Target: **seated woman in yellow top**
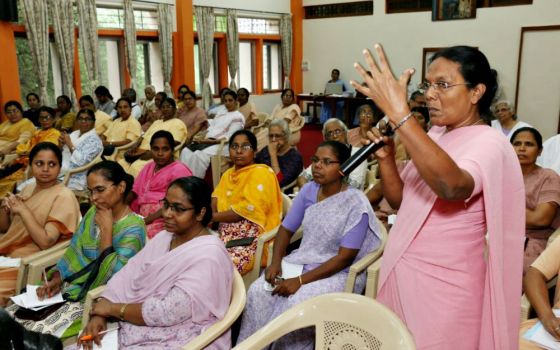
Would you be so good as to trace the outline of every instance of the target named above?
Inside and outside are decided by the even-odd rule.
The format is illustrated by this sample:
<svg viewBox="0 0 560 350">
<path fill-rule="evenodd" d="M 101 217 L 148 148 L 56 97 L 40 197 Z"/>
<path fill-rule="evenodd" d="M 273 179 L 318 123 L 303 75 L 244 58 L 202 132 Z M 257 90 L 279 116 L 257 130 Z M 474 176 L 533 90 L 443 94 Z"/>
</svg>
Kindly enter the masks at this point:
<svg viewBox="0 0 560 350">
<path fill-rule="evenodd" d="M 77 229 L 80 213 L 78 203 L 72 191 L 57 181 L 62 161 L 62 154 L 58 146 L 49 142 L 43 142 L 36 145 L 31 151 L 29 156 L 32 173 L 37 181 L 25 187 L 19 195 L 10 194 L 2 200 L 0 207 L 0 238 L 0 256 L 5 256 L 13 258 L 21 258 L 51 247 L 61 240 L 70 239 L 71 234 Z M 18 268 L 0 268 L 0 306 L 5 306 L 8 299 L 14 293 Z"/>
<path fill-rule="evenodd" d="M 219 222 L 218 231 L 221 239 L 225 242 L 234 264 L 241 274 L 245 274 L 253 269 L 257 241 L 256 238 L 260 235 L 271 230 L 280 224 L 282 213 L 282 198 L 278 182 L 274 171 L 266 165 L 254 163 L 257 144 L 256 136 L 247 130 L 237 130 L 229 140 L 229 156 L 235 165 L 224 173 L 212 196 L 213 222 Z M 247 246 L 234 240 L 249 239 L 254 238 Z"/>
<path fill-rule="evenodd" d="M 4 112 L 7 120 L 0 124 L 0 158 L 4 158 L 5 155 L 15 151 L 18 144 L 25 143 L 30 139 L 35 129 L 35 127 L 29 119 L 23 118 L 23 109 L 20 103 L 16 101 L 8 101 L 4 106 Z"/>
<path fill-rule="evenodd" d="M 281 99 L 282 103 L 275 106 L 273 110 L 271 115 L 273 119 L 284 119 L 289 124 L 292 134 L 290 137 L 290 141 L 291 145 L 297 146 L 301 138 L 301 134 L 300 130 L 294 131 L 301 123 L 301 111 L 299 107 L 295 101 L 295 95 L 293 89 L 284 89 L 281 94 Z"/>
<path fill-rule="evenodd" d="M 86 109 L 93 110 L 95 117 L 95 124 L 94 126 L 97 134 L 100 135 L 104 133 L 112 123 L 113 118 L 108 114 L 103 111 L 96 108 L 93 98 L 89 95 L 82 95 L 79 100 L 79 104 L 80 110 Z M 76 118 L 76 126 L 75 130 L 80 129 L 80 123 Z"/>
<path fill-rule="evenodd" d="M 183 142 L 187 136 L 187 129 L 183 121 L 176 117 L 176 104 L 174 98 L 168 98 L 161 103 L 162 119 L 155 120 L 141 138 L 138 139 L 137 146 L 130 149 L 125 153 L 124 158 L 118 162 L 125 170 L 129 174 L 136 177 L 148 161 L 152 159 L 150 142 L 152 137 L 157 131 L 164 130 L 170 132 L 173 136 L 176 144 Z"/>
<path fill-rule="evenodd" d="M 125 145 L 137 140 L 140 136 L 142 132 L 140 124 L 135 118 L 131 117 L 132 107 L 132 102 L 127 98 L 123 97 L 118 100 L 116 105 L 117 117 L 111 124 L 105 132 L 100 136 L 102 140 L 104 148 L 103 155 L 111 155 L 113 152 L 115 147 Z"/>
<path fill-rule="evenodd" d="M 74 130 L 76 119 L 76 114 L 72 110 L 72 103 L 70 98 L 66 95 L 62 95 L 57 98 L 57 105 L 58 109 L 57 118 L 55 122 L 55 127 L 61 131 L 72 132 L 70 131 Z"/>
<path fill-rule="evenodd" d="M 41 129 L 35 131 L 32 137 L 25 143 L 19 144 L 16 149 L 17 158 L 10 162 L 0 169 L 0 197 L 4 197 L 9 192 L 11 192 L 18 181 L 24 179 L 25 174 L 29 161 L 29 153 L 33 148 L 36 145 L 41 142 L 51 142 L 58 145 L 59 141 L 58 140 L 61 132 L 54 128 L 53 127 L 55 113 L 53 109 L 49 107 L 44 106 L 39 109 L 39 121 L 41 125 Z"/>
</svg>

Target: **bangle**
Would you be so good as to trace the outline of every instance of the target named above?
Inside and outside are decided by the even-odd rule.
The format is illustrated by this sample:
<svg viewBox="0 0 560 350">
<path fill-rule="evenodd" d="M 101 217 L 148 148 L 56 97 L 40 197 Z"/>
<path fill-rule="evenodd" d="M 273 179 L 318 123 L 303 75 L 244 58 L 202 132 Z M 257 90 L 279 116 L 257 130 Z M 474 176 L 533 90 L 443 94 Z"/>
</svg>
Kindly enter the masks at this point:
<svg viewBox="0 0 560 350">
<path fill-rule="evenodd" d="M 301 287 L 303 285 L 302 276 L 303 275 L 299 275 L 298 277 L 300 284 Z"/>
<path fill-rule="evenodd" d="M 124 316 L 126 308 L 129 305 L 127 304 L 123 304 L 121 308 L 120 307 L 119 318 L 121 321 L 124 321 Z"/>
<path fill-rule="evenodd" d="M 403 118 L 399 121 L 399 122 L 395 127 L 393 130 L 393 132 L 400 128 L 404 123 L 412 117 L 412 112 L 408 114 Z"/>
</svg>

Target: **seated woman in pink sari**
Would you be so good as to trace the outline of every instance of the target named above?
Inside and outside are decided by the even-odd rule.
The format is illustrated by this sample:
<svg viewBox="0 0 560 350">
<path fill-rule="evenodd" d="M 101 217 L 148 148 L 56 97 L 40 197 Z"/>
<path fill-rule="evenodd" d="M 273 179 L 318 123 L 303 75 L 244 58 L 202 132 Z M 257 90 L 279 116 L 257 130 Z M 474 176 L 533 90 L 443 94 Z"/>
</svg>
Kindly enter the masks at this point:
<svg viewBox="0 0 560 350">
<path fill-rule="evenodd" d="M 560 211 L 558 207 L 560 203 L 560 177 L 555 171 L 537 166 L 536 161 L 542 150 L 542 137 L 538 130 L 531 127 L 523 127 L 518 129 L 512 134 L 511 141 L 520 163 L 525 185 L 526 199 L 526 239 L 523 272 L 526 273 L 529 267 L 547 246 L 548 238 L 560 226 Z"/>
<path fill-rule="evenodd" d="M 404 322 L 414 337 L 418 349 L 443 350 L 453 349 L 510 350 L 517 349 L 518 339 L 525 215 L 525 194 L 519 162 L 511 146 L 499 132 L 485 124 L 481 116 L 487 113 L 497 87 L 496 79 L 485 56 L 476 48 L 465 46 L 449 47 L 435 53 L 430 60 L 425 80 L 419 87 L 425 94 L 432 127 L 427 134 L 414 117 L 407 103 L 407 86 L 414 69 L 407 69 L 397 81 L 393 75 L 382 48 L 377 44 L 378 63 L 368 50 L 365 57 L 373 76 L 369 76 L 363 67 L 356 65 L 367 86 L 352 83 L 355 88 L 369 97 L 382 109 L 407 151 L 411 160 L 400 175 L 395 162 L 393 140 L 374 128 L 369 136 L 372 142 L 383 141 L 387 145 L 374 152 L 379 163 L 384 196 L 392 207 L 400 211 L 392 229 L 384 253 L 379 279 L 377 299 L 397 314 Z"/>
<path fill-rule="evenodd" d="M 90 320 L 82 335 L 92 335 L 95 343 L 99 344 L 103 335 L 98 334 L 107 328 L 107 320 L 111 318 L 120 320 L 118 339 L 120 349 L 179 349 L 223 317 L 229 308 L 233 279 L 233 265 L 222 241 L 208 232 L 207 226 L 212 216 L 210 189 L 203 180 L 193 177 L 178 179 L 171 183 L 162 201 L 165 230 L 157 235 L 115 275 L 111 279 L 102 295 L 93 306 Z M 231 349 L 229 330 L 206 349 Z M 78 343 L 86 349 L 92 349 L 92 340 Z"/>
<path fill-rule="evenodd" d="M 158 232 L 162 231 L 164 224 L 162 216 L 162 207 L 160 201 L 165 195 L 166 190 L 170 183 L 178 178 L 192 176 L 192 172 L 182 162 L 174 160 L 173 155 L 174 146 L 175 142 L 173 136 L 169 131 L 161 130 L 154 133 L 151 139 L 150 144 L 153 160 L 145 165 L 135 180 L 132 192 L 133 200 L 130 207 L 137 213 L 143 216 L 146 225 L 148 237 L 153 238 Z"/>
</svg>

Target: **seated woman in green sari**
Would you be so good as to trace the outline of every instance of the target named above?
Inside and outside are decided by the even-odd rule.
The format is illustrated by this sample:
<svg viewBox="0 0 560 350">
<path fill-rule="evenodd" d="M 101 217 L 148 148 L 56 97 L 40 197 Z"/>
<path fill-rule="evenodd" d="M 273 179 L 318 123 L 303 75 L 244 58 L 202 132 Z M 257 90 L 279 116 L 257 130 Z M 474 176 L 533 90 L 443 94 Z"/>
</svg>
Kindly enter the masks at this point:
<svg viewBox="0 0 560 350">
<path fill-rule="evenodd" d="M 83 218 L 64 255 L 47 274 L 48 282 L 37 289 L 38 298 L 45 298 L 61 292 L 67 303 L 43 320 L 39 321 L 17 320 L 28 329 L 45 333 L 60 334 L 62 328 L 66 329 L 62 335 L 63 339 L 77 335 L 81 327 L 82 304 L 88 291 L 104 284 L 131 259 L 146 243 L 146 233 L 143 219 L 132 211 L 124 200 L 132 188 L 133 178 L 124 172 L 123 168 L 115 162 L 103 161 L 93 166 L 88 172 L 87 179 L 88 187 L 93 205 Z M 11 307 L 9 311 L 16 310 Z"/>
</svg>

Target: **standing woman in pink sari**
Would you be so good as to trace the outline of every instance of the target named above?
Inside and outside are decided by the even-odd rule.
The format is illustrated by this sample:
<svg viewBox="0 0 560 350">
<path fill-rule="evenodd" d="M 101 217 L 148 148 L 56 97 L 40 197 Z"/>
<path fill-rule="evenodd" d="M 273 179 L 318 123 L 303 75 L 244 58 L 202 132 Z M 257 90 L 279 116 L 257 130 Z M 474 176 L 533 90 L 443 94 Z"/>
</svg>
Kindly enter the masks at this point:
<svg viewBox="0 0 560 350">
<path fill-rule="evenodd" d="M 153 161 L 148 162 L 140 172 L 135 180 L 131 194 L 134 197 L 130 207 L 137 213 L 143 216 L 149 239 L 153 238 L 157 233 L 163 230 L 162 206 L 160 201 L 164 197 L 169 184 L 178 178 L 192 176 L 190 169 L 180 161 L 175 161 L 173 155 L 175 142 L 173 136 L 170 132 L 163 130 L 155 132 L 151 139 L 150 144 Z"/>
<path fill-rule="evenodd" d="M 397 81 L 393 75 L 382 48 L 377 44 L 378 65 L 369 51 L 364 54 L 373 78 L 359 65 L 355 65 L 367 86 L 352 82 L 356 89 L 374 100 L 389 118 L 389 122 L 406 148 L 411 160 L 400 175 L 396 168 L 393 141 L 374 128 L 369 138 L 374 142 L 384 141 L 387 145 L 375 153 L 379 162 L 384 196 L 393 208 L 399 208 L 398 218 L 392 229 L 384 254 L 379 281 L 378 300 L 395 312 L 406 324 L 414 336 L 418 349 L 512 350 L 518 347 L 518 338 L 525 217 L 525 198 L 523 180 L 518 160 L 512 148 L 501 134 L 485 124 L 481 117 L 488 110 L 497 86 L 486 57 L 475 48 L 464 46 L 450 47 L 437 52 L 430 61 L 425 80 L 420 86 L 425 94 L 433 127 L 427 135 L 412 114 L 407 103 L 407 84 L 414 71 L 408 68 Z"/>
</svg>

